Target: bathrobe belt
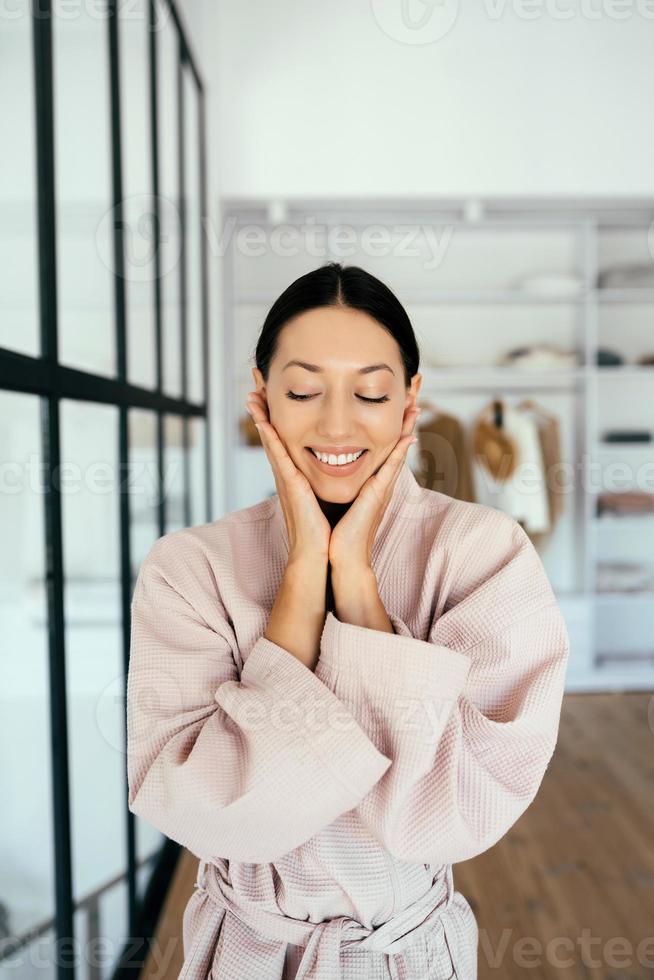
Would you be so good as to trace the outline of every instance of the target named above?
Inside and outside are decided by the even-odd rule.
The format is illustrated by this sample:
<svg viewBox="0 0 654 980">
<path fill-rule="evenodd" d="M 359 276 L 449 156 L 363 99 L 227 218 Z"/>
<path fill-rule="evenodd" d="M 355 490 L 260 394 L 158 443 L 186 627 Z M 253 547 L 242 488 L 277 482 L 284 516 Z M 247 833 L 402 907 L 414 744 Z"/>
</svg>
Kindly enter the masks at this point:
<svg viewBox="0 0 654 980">
<path fill-rule="evenodd" d="M 434 869 L 432 885 L 424 895 L 379 926 L 368 928 L 352 917 L 345 915 L 317 923 L 297 919 L 263 909 L 244 909 L 237 904 L 227 871 L 227 865 L 221 866 L 212 862 L 200 861 L 195 887 L 220 906 L 267 940 L 282 945 L 288 943 L 305 948 L 295 980 L 334 980 L 341 976 L 341 950 L 350 947 L 387 954 L 385 961 L 390 980 L 399 980 L 403 974 L 394 958 L 426 934 L 432 934 L 432 942 L 446 943 L 457 977 L 466 978 L 470 976 L 469 951 L 463 947 L 462 962 L 457 964 L 458 951 L 461 947 L 461 936 L 470 933 L 470 913 L 466 900 L 454 891 L 452 865 L 445 865 L 446 896 L 443 900 L 443 866 Z M 442 937 L 437 936 L 440 922 Z"/>
</svg>

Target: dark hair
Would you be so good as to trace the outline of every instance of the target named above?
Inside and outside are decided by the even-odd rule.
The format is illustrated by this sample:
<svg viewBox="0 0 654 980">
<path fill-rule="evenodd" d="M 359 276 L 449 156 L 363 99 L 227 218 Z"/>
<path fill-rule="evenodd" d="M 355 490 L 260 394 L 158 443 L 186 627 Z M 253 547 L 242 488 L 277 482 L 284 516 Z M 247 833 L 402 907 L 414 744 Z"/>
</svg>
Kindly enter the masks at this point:
<svg viewBox="0 0 654 980">
<path fill-rule="evenodd" d="M 321 307 L 349 307 L 367 313 L 392 335 L 399 347 L 404 367 L 405 385 L 407 389 L 419 367 L 419 350 L 411 322 L 403 306 L 391 290 L 381 280 L 357 266 L 344 267 L 336 262 L 331 262 L 298 278 L 288 286 L 272 305 L 265 319 L 255 350 L 255 362 L 265 381 L 268 381 L 269 367 L 277 349 L 279 335 L 284 325 L 293 317 L 309 310 Z"/>
</svg>

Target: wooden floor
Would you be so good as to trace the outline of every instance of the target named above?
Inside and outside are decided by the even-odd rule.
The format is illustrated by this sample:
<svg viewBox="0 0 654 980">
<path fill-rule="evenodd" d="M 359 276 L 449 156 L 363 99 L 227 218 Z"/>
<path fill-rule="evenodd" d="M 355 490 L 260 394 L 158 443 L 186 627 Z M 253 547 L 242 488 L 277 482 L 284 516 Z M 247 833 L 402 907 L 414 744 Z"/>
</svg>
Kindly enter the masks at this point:
<svg viewBox="0 0 654 980">
<path fill-rule="evenodd" d="M 564 699 L 558 745 L 535 802 L 498 844 L 477 858 L 454 866 L 455 887 L 465 895 L 476 913 L 480 934 L 478 956 L 479 980 L 628 980 L 654 976 L 654 694 L 569 694 Z M 175 951 L 165 971 L 155 962 L 147 963 L 144 976 L 161 980 L 177 980 L 182 960 L 181 917 L 195 880 L 197 859 L 185 851 L 172 887 L 157 937 L 157 948 Z"/>
</svg>

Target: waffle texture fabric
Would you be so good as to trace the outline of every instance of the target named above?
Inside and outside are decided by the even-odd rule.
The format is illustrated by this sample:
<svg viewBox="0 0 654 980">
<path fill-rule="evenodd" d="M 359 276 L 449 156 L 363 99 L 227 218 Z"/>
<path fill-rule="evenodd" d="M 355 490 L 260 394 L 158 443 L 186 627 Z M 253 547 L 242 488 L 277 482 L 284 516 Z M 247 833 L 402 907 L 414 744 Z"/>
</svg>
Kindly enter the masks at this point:
<svg viewBox="0 0 654 980">
<path fill-rule="evenodd" d="M 129 809 L 199 857 L 197 882 L 183 917 L 184 965 L 179 976 L 188 980 L 323 980 L 476 979 L 479 929 L 469 902 L 453 888 L 452 865 L 483 853 L 505 835 L 535 797 L 556 745 L 569 651 L 568 631 L 539 555 L 521 525 L 500 510 L 421 487 L 405 461 L 376 534 L 371 556 L 380 596 L 394 629 L 393 634 L 350 624 L 327 612 L 315 672 L 263 634 L 286 566 L 289 544 L 278 494 L 209 523 L 170 532 L 155 542 L 140 568 L 132 600 L 132 627 L 127 696 L 127 765 Z"/>
</svg>

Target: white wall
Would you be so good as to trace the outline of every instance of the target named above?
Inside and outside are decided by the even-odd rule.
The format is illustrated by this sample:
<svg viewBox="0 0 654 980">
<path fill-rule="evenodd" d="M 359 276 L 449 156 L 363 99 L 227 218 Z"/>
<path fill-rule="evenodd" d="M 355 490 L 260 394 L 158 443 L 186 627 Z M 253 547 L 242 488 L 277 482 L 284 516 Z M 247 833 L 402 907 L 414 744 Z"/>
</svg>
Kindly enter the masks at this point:
<svg viewBox="0 0 654 980">
<path fill-rule="evenodd" d="M 467 195 L 647 195 L 654 192 L 654 129 L 650 102 L 654 84 L 654 0 L 484 0 L 464 6 L 457 0 L 276 0 L 179 0 L 180 9 L 198 56 L 207 88 L 210 207 L 215 230 L 222 229 L 220 198 Z M 221 274 L 220 250 L 212 246 L 210 253 L 212 372 L 220 378 Z M 219 402 L 213 406 L 216 499 L 222 511 L 222 415 Z M 425 24 L 414 29 L 402 23 L 403 5 L 413 24 Z"/>
<path fill-rule="evenodd" d="M 290 195 L 565 194 L 648 194 L 654 190 L 654 141 L 650 95 L 654 87 L 654 0 L 485 0 L 464 5 L 456 0 L 405 0 L 414 23 L 426 18 L 423 29 L 407 29 L 401 21 L 401 0 L 248 0 L 181 0 L 202 30 L 196 33 L 213 102 L 213 166 L 219 191 L 226 196 Z"/>
</svg>

